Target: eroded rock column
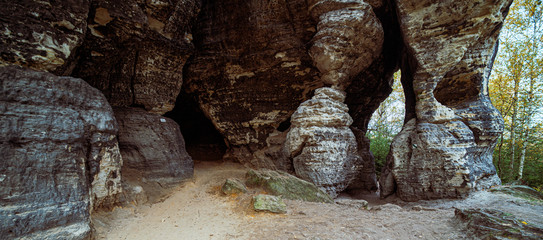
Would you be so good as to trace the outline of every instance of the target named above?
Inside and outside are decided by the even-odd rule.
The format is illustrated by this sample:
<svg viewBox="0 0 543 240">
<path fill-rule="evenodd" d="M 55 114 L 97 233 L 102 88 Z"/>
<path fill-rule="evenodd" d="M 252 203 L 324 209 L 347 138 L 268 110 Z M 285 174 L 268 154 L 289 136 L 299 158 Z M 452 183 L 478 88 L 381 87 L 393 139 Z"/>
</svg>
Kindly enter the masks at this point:
<svg viewBox="0 0 543 240">
<path fill-rule="evenodd" d="M 288 134 L 285 146 L 293 160 L 294 169 L 298 176 L 315 184 L 334 197 L 341 191 L 347 188 L 358 172 L 361 159 L 357 151 L 357 144 L 355 136 L 349 127 L 353 120 L 349 115 L 347 105 L 343 103 L 345 99 L 345 92 L 331 88 L 319 88 L 312 99 L 303 102 L 292 116 L 292 127 Z"/>
<path fill-rule="evenodd" d="M 458 197 L 473 189 L 484 188 L 501 183 L 492 164 L 492 154 L 497 138 L 503 130 L 502 121 L 499 113 L 491 104 L 488 96 L 487 83 L 496 49 L 496 43 L 503 20 L 512 1 L 508 0 L 490 2 L 482 1 L 418 1 L 402 0 L 396 2 L 400 25 L 406 48 L 406 58 L 402 67 L 402 82 L 407 90 L 412 87 L 412 102 L 415 106 L 407 106 L 407 116 L 411 116 L 398 136 L 394 139 L 386 168 L 381 178 L 381 195 L 385 197 L 395 192 L 404 200 L 413 201 L 421 199 L 450 198 Z"/>
<path fill-rule="evenodd" d="M 287 136 L 286 149 L 292 158 L 295 171 L 298 176 L 314 183 L 325 190 L 334 198 L 340 192 L 346 189 L 357 176 L 362 174 L 362 158 L 358 155 L 357 142 L 355 136 L 349 127 L 353 121 L 348 112 L 348 107 L 344 103 L 346 95 L 344 91 L 354 76 L 369 66 L 380 55 L 384 36 L 382 27 L 374 13 L 371 5 L 363 1 L 310 1 L 309 9 L 313 18 L 318 22 L 318 29 L 312 41 L 313 44 L 309 52 L 314 64 L 319 70 L 321 74 L 321 80 L 325 85 L 330 86 L 317 89 L 313 98 L 302 103 L 291 117 L 292 127 Z"/>
<path fill-rule="evenodd" d="M 314 64 L 319 70 L 321 74 L 321 81 L 328 85 L 338 89 L 345 90 L 354 76 L 371 65 L 372 61 L 380 55 L 384 36 L 382 26 L 373 11 L 371 5 L 361 0 L 355 1 L 336 0 L 332 1 L 326 0 L 321 1 L 309 1 L 311 5 L 309 9 L 314 20 L 318 22 L 317 31 L 312 40 L 313 44 L 309 52 Z"/>
</svg>

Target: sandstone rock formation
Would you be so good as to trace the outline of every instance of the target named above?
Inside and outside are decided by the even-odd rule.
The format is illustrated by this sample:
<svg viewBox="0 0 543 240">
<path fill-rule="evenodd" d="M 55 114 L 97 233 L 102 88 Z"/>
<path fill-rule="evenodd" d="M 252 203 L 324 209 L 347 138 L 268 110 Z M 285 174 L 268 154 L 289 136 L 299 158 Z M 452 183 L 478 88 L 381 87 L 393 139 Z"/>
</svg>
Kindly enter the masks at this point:
<svg viewBox="0 0 543 240">
<path fill-rule="evenodd" d="M 102 93 L 90 86 L 82 80 L 68 77 L 58 77 L 49 73 L 37 72 L 19 67 L 0 67 L 0 126 L 0 153 L 2 157 L 0 165 L 0 232 L 2 238 L 24 237 L 30 239 L 83 239 L 89 237 L 91 229 L 89 216 L 91 209 L 114 203 L 121 190 L 120 183 L 120 168 L 122 161 L 116 139 L 117 125 L 112 110 Z"/>
<path fill-rule="evenodd" d="M 338 193 L 346 189 L 358 173 L 361 159 L 358 154 L 356 138 L 349 127 L 353 120 L 348 114 L 347 105 L 343 103 L 345 96 L 344 92 L 330 88 L 320 88 L 315 91 L 315 96 L 310 100 L 304 102 L 291 117 L 292 126 L 287 136 L 285 147 L 293 161 L 294 168 L 297 175 L 303 179 L 311 182 L 324 190 L 334 198 Z"/>
<path fill-rule="evenodd" d="M 87 18 L 89 10 L 89 0 L 75 0 L 54 2 L 48 1 L 1 1 L 0 6 L 0 66 L 15 64 L 29 67 L 34 69 L 47 71 L 62 75 L 69 67 L 69 63 L 75 56 L 74 51 L 83 41 L 87 28 Z"/>
<path fill-rule="evenodd" d="M 385 172 L 381 178 L 382 196 L 387 196 L 395 191 L 402 199 L 411 201 L 423 199 L 458 197 L 468 191 L 501 184 L 492 162 L 492 152 L 498 137 L 502 131 L 503 125 L 499 112 L 492 106 L 488 98 L 487 83 L 493 60 L 498 33 L 511 1 L 503 0 L 490 4 L 479 1 L 466 2 L 452 1 L 431 2 L 427 1 L 396 1 L 402 34 L 406 47 L 406 57 L 402 66 L 402 82 L 408 91 L 413 87 L 411 94 L 406 94 L 417 101 L 410 100 L 412 106 L 407 106 L 406 123 L 401 133 L 394 139 Z"/>
<path fill-rule="evenodd" d="M 351 126 L 351 129 L 355 137 L 357 144 L 357 154 L 360 158 L 359 161 L 356 161 L 354 167 L 354 178 L 348 186 L 346 190 L 351 190 L 368 193 L 369 192 L 376 192 L 378 189 L 375 162 L 373 154 L 370 150 L 370 140 L 365 136 L 365 132 Z"/>
<path fill-rule="evenodd" d="M 309 9 L 313 17 L 318 23 L 317 32 L 312 40 L 312 46 L 309 52 L 314 64 L 321 73 L 320 78 L 322 82 L 340 91 L 329 88 L 320 88 L 315 91 L 315 95 L 312 99 L 302 103 L 292 117 L 293 126 L 289 133 L 285 145 L 293 161 L 294 169 L 299 176 L 314 183 L 326 190 L 333 198 L 349 186 L 355 178 L 367 178 L 367 175 L 363 176 L 364 166 L 362 158 L 358 155 L 357 140 L 349 127 L 352 123 L 352 119 L 348 114 L 347 105 L 343 104 L 346 95 L 342 91 L 350 84 L 355 76 L 370 66 L 381 54 L 384 34 L 382 26 L 373 11 L 371 5 L 363 1 L 310 1 Z"/>
<path fill-rule="evenodd" d="M 198 14 L 200 2 L 196 0 L 182 1 L 145 1 L 141 4 L 137 0 L 118 1 L 92 0 L 91 4 L 88 24 L 89 30 L 86 35 L 84 45 L 80 48 L 79 59 L 71 75 L 85 79 L 93 86 L 103 91 L 112 106 L 140 106 L 153 113 L 163 114 L 172 109 L 183 82 L 183 66 L 193 50 L 190 29 L 192 19 Z"/>
<path fill-rule="evenodd" d="M 122 170 L 124 178 L 136 178 L 142 181 L 153 181 L 165 185 L 179 182 L 192 177 L 193 171 L 193 162 L 191 157 L 187 153 L 185 149 L 185 144 L 178 125 L 171 119 L 147 112 L 141 109 L 135 108 L 114 108 L 114 112 L 119 126 L 119 132 L 118 136 L 120 152 L 124 162 Z"/>
<path fill-rule="evenodd" d="M 112 106 L 130 107 L 117 110 L 122 154 L 127 158 L 125 170 L 160 184 L 190 177 L 192 169 L 191 161 L 184 151 L 182 136 L 170 120 L 150 113 L 163 114 L 184 104 L 188 97 L 196 110 L 172 113 L 179 123 L 199 123 L 205 117 L 212 123 L 202 129 L 215 135 L 209 145 L 215 144 L 219 158 L 228 147 L 226 155 L 252 167 L 284 170 L 314 182 L 334 195 L 348 188 L 376 189 L 373 157 L 365 134 L 373 112 L 391 91 L 393 73 L 401 67 L 406 103 L 406 119 L 404 129 L 394 140 L 388 162 L 380 180 L 382 197 L 396 193 L 405 200 L 458 197 L 471 190 L 499 184 L 491 159 L 497 137 L 502 131 L 501 116 L 488 100 L 487 84 L 500 28 L 512 0 L 482 1 L 349 0 L 271 1 L 249 0 L 164 0 L 142 1 L 73 0 L 69 1 L 3 1 L 0 5 L 0 66 L 18 65 L 81 78 L 101 91 L 103 95 L 79 80 L 10 67 L 1 69 L 2 153 L 8 157 L 0 162 L 1 210 L 8 226 L 2 236 L 27 236 L 42 231 L 48 236 L 63 238 L 89 236 L 88 210 L 115 202 L 120 191 L 120 154 L 116 144 L 117 124 L 103 94 Z M 65 210 L 46 210 L 54 204 L 61 204 Z M 134 184 L 129 191 L 140 192 Z"/>
<path fill-rule="evenodd" d="M 267 147 L 266 141 L 270 134 L 278 129 L 282 122 L 286 122 L 300 103 L 310 98 L 313 90 L 322 86 L 307 50 L 307 44 L 315 33 L 316 27 L 307 9 L 306 1 L 301 0 L 287 1 L 269 1 L 250 0 L 218 1 L 214 0 L 204 2 L 193 32 L 195 49 L 194 58 L 187 63 L 184 87 L 185 91 L 196 95 L 200 107 L 217 129 L 227 140 L 231 156 L 254 167 L 264 167 L 274 169 L 284 169 L 269 161 L 257 158 L 252 154 Z"/>
<path fill-rule="evenodd" d="M 312 43 L 309 53 L 312 58 L 314 64 L 319 70 L 321 74 L 319 79 L 329 86 L 335 86 L 343 91 L 351 82 L 353 77 L 371 65 L 373 61 L 380 55 L 382 48 L 384 35 L 382 26 L 373 11 L 371 5 L 361 0 L 357 1 L 331 0 L 314 0 L 308 1 L 310 13 L 317 23 L 317 33 L 313 36 Z"/>
</svg>

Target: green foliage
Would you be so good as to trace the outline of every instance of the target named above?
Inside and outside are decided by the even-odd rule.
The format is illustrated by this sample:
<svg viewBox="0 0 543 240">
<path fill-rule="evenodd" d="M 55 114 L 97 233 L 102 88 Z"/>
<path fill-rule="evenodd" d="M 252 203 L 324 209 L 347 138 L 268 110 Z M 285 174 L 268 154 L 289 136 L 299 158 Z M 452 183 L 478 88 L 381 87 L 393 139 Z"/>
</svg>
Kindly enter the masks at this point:
<svg viewBox="0 0 543 240">
<path fill-rule="evenodd" d="M 492 102 L 501 113 L 505 123 L 505 131 L 497 145 L 494 154 L 494 163 L 497 168 L 500 177 L 504 183 L 518 181 L 533 187 L 543 186 L 543 135 L 543 110 L 543 18 L 543 6 L 539 0 L 518 0 L 513 3 L 500 36 L 500 48 L 489 83 L 489 91 Z"/>
<path fill-rule="evenodd" d="M 374 156 L 377 176 L 380 176 L 381 171 L 383 167 L 386 163 L 386 158 L 390 150 L 390 146 L 392 142 L 392 138 L 389 136 L 384 135 L 380 134 L 377 134 L 369 136 L 371 142 L 370 143 L 370 149 Z"/>
<path fill-rule="evenodd" d="M 537 139 L 529 139 L 530 143 L 527 144 L 526 157 L 523 177 L 521 181 L 522 183 L 535 188 L 537 187 L 541 188 L 543 185 L 543 149 L 540 148 L 543 146 L 543 141 L 542 137 Z M 509 168 L 511 161 L 511 143 L 510 139 L 504 139 L 503 142 L 499 142 L 497 146 L 502 145 L 502 149 L 496 148 L 493 157 L 495 166 L 497 167 L 498 173 L 503 183 L 511 183 L 517 181 L 518 168 L 519 168 L 518 164 L 514 165 L 513 169 Z M 519 148 L 522 143 L 517 142 L 515 147 Z M 518 162 L 519 155 L 517 156 L 514 162 Z"/>
</svg>

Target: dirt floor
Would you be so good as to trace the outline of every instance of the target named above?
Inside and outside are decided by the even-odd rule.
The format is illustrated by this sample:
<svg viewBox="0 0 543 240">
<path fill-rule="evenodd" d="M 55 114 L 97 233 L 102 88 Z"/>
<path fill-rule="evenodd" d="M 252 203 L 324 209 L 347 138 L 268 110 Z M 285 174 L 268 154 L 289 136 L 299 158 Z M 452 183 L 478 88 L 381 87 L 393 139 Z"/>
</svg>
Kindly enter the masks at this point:
<svg viewBox="0 0 543 240">
<path fill-rule="evenodd" d="M 231 196 L 222 195 L 219 190 L 226 178 L 236 178 L 243 179 L 247 169 L 238 164 L 227 162 L 196 162 L 195 167 L 195 174 L 192 180 L 175 189 L 169 196 L 162 201 L 151 205 L 147 204 L 136 206 L 117 208 L 110 212 L 96 213 L 93 222 L 96 229 L 95 239 L 281 239 L 472 239 L 463 226 L 454 219 L 454 205 L 448 201 L 415 203 L 405 203 L 395 199 L 381 200 L 375 195 L 362 195 L 355 197 L 341 194 L 340 199 L 362 198 L 369 202 L 369 210 L 356 207 L 334 204 L 313 203 L 286 200 L 288 214 L 279 214 L 256 212 L 250 209 L 251 194 Z"/>
</svg>

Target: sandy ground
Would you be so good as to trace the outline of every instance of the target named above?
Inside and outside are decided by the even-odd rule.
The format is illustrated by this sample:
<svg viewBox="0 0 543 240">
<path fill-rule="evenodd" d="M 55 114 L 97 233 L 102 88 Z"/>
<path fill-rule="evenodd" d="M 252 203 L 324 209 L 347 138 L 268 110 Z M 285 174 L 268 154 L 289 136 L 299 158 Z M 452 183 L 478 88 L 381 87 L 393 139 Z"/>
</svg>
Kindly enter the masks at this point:
<svg viewBox="0 0 543 240">
<path fill-rule="evenodd" d="M 310 203 L 299 201 L 286 201 L 288 208 L 287 214 L 279 214 L 255 212 L 249 208 L 251 195 L 223 196 L 218 190 L 226 178 L 235 177 L 243 180 L 246 171 L 244 167 L 238 164 L 227 162 L 197 162 L 195 168 L 195 178 L 176 189 L 164 200 L 155 204 L 117 208 L 110 212 L 96 213 L 93 221 L 96 229 L 95 239 L 273 239 L 471 239 L 462 224 L 454 220 L 454 209 L 445 202 L 440 203 L 426 202 L 422 206 L 404 203 L 394 199 L 386 201 L 380 200 L 376 195 L 358 196 L 370 202 L 370 210 L 335 204 Z M 350 200 L 353 196 L 343 195 L 339 197 Z"/>
</svg>

